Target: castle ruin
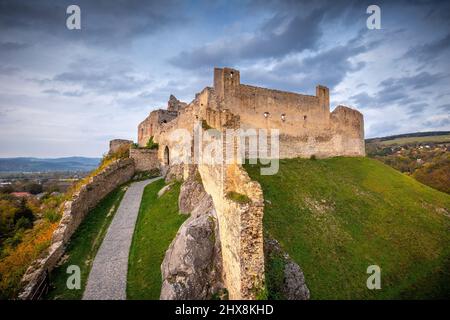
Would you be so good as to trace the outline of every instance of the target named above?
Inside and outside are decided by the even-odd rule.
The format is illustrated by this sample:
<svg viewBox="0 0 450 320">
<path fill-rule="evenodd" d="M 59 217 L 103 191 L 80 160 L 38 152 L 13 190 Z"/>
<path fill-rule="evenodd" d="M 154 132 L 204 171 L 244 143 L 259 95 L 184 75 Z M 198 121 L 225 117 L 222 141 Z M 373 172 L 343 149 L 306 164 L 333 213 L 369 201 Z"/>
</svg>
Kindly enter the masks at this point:
<svg viewBox="0 0 450 320">
<path fill-rule="evenodd" d="M 152 135 L 157 143 L 161 141 L 168 132 L 174 128 L 184 128 L 189 130 L 193 128 L 194 120 L 205 120 L 212 128 L 220 128 L 228 121 L 234 117 L 239 117 L 240 129 L 280 129 L 280 158 L 309 157 L 314 155 L 319 158 L 338 156 L 365 156 L 363 115 L 358 111 L 345 106 L 338 106 L 330 113 L 329 88 L 320 85 L 316 86 L 316 95 L 314 96 L 263 88 L 241 84 L 239 71 L 229 68 L 214 68 L 214 87 L 207 87 L 197 94 L 194 100 L 188 104 L 179 101 L 171 95 L 167 110 L 161 110 L 152 111 L 146 119 L 138 125 L 138 144 L 144 147 Z M 160 159 L 164 160 L 164 155 L 160 154 Z"/>
<path fill-rule="evenodd" d="M 222 150 L 236 148 L 237 141 L 225 141 L 208 130 L 212 128 L 223 137 L 228 130 L 265 129 L 269 132 L 276 128 L 279 133 L 279 158 L 309 157 L 314 156 L 320 158 L 339 156 L 365 156 L 363 115 L 358 111 L 345 106 L 338 106 L 330 113 L 329 88 L 318 85 L 314 96 L 263 88 L 241 84 L 239 71 L 231 68 L 214 68 L 214 87 L 207 87 L 197 94 L 191 103 L 184 103 L 171 96 L 166 110 L 154 110 L 138 127 L 138 144 L 142 147 L 146 146 L 150 138 L 159 145 L 158 150 L 147 155 L 154 158 L 146 163 L 158 164 L 163 174 L 170 170 L 175 171 L 180 179 L 188 179 L 192 172 L 199 172 L 205 190 L 212 198 L 218 219 L 223 262 L 223 278 L 231 299 L 255 299 L 264 285 L 263 222 L 264 200 L 262 190 L 258 183 L 251 180 L 239 162 L 214 164 L 198 163 L 192 171 L 192 162 L 174 164 L 173 158 L 180 157 L 179 148 L 180 141 L 174 138 L 173 133 L 180 129 L 184 129 L 193 134 L 197 124 L 202 123 L 202 134 L 211 141 L 215 141 Z M 245 196 L 249 201 L 245 203 L 238 203 L 227 196 L 231 191 Z M 193 158 L 196 150 L 188 155 Z"/>
</svg>

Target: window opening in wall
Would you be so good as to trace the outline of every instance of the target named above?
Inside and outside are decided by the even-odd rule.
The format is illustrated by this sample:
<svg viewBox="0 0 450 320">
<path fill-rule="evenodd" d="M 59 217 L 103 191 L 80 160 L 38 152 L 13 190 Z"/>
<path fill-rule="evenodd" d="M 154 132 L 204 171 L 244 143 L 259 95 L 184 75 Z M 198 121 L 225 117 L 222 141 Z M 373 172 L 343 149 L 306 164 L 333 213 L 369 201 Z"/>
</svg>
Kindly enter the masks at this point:
<svg viewBox="0 0 450 320">
<path fill-rule="evenodd" d="M 305 116 L 304 114 L 303 119 L 306 120 L 307 118 L 306 114 Z"/>
</svg>

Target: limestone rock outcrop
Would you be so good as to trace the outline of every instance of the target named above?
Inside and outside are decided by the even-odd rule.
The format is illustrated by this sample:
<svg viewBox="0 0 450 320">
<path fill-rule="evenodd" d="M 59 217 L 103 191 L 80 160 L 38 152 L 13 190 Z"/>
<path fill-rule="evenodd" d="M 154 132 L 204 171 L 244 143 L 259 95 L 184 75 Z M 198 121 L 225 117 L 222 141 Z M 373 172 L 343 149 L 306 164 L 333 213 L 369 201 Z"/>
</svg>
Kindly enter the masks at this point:
<svg viewBox="0 0 450 320">
<path fill-rule="evenodd" d="M 183 185 L 180 200 L 186 213 L 191 211 L 191 215 L 183 224 L 166 252 L 161 268 L 163 282 L 160 296 L 160 300 L 201 299 L 209 299 L 223 289 L 221 248 L 219 236 L 217 217 L 211 197 L 205 192 L 200 182 L 193 180 L 188 180 Z"/>
<path fill-rule="evenodd" d="M 179 202 L 179 209 L 181 213 L 189 213 L 193 211 L 196 207 L 204 203 L 208 203 L 209 199 L 205 201 L 209 196 L 206 193 L 204 189 L 202 184 L 197 181 L 193 180 L 188 180 L 182 184 L 180 191 Z"/>
<path fill-rule="evenodd" d="M 280 256 L 284 261 L 284 276 L 282 286 L 280 292 L 284 299 L 289 300 L 308 300 L 310 297 L 310 292 L 306 284 L 305 278 L 303 272 L 300 267 L 296 262 L 291 259 L 287 253 L 283 251 L 279 243 L 274 239 L 265 239 L 265 249 L 266 260 L 271 258 L 271 256 Z"/>
<path fill-rule="evenodd" d="M 171 165 L 167 168 L 162 172 L 165 177 L 165 182 L 168 183 L 175 180 L 181 181 L 183 178 L 184 167 L 183 164 L 178 164 L 174 165 Z"/>
</svg>

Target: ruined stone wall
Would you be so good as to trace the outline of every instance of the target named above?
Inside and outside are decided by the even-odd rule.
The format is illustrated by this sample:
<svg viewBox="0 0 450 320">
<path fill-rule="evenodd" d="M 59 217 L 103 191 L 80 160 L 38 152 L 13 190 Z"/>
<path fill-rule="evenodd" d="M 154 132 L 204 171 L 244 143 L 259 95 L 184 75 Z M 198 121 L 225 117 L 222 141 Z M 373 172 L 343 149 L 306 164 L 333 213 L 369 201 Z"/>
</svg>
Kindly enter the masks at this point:
<svg viewBox="0 0 450 320">
<path fill-rule="evenodd" d="M 160 163 L 158 157 L 158 150 L 154 150 L 143 148 L 130 148 L 130 158 L 134 160 L 135 168 L 137 172 L 147 171 L 151 171 L 155 169 L 159 169 Z"/>
<path fill-rule="evenodd" d="M 197 109 L 198 101 L 196 100 L 181 110 L 180 109 L 178 117 L 167 123 L 162 124 L 156 132 L 155 130 L 154 141 L 159 144 L 158 153 L 158 158 L 162 166 L 166 166 L 166 146 L 169 151 L 169 164 L 175 163 L 175 159 L 182 159 L 184 155 L 182 145 L 185 143 L 192 143 L 192 135 L 195 122 L 198 117 L 198 107 Z M 189 135 L 185 135 L 181 130 L 185 130 Z"/>
<path fill-rule="evenodd" d="M 145 147 L 150 137 L 153 136 L 153 129 L 157 124 L 157 114 L 153 110 L 147 118 L 138 125 L 138 145 L 141 147 Z"/>
<path fill-rule="evenodd" d="M 178 111 L 174 111 L 164 110 L 159 109 L 151 112 L 149 116 L 143 121 L 139 124 L 138 129 L 138 143 L 140 147 L 145 147 L 149 139 L 156 134 L 157 134 L 160 129 L 160 127 L 170 122 L 178 116 Z"/>
<path fill-rule="evenodd" d="M 171 95 L 170 95 L 167 107 L 168 112 L 169 111 L 173 111 L 177 112 L 187 106 L 187 103 L 181 101 L 176 98 L 175 96 Z"/>
<path fill-rule="evenodd" d="M 329 93 L 326 87 L 318 86 L 316 89 L 316 96 L 306 95 L 240 84 L 239 79 L 239 71 L 227 68 L 215 70 L 215 77 L 220 77 L 214 81 L 219 87 L 214 88 L 216 92 L 224 92 L 216 95 L 221 102 L 221 107 L 229 110 L 233 113 L 240 116 L 242 128 L 279 128 L 284 134 L 297 135 L 301 135 L 312 130 L 327 128 L 329 124 Z"/>
<path fill-rule="evenodd" d="M 364 128 L 364 119 L 362 114 L 356 110 L 340 105 L 331 113 L 331 122 L 333 130 L 336 134 L 341 136 L 340 155 L 357 156 L 365 155 Z"/>
<path fill-rule="evenodd" d="M 220 136 L 215 135 L 211 132 L 201 129 L 207 143 L 203 145 L 200 153 L 203 157 L 203 161 L 198 164 L 198 171 L 202 179 L 205 190 L 212 198 L 217 214 L 223 263 L 223 273 L 224 283 L 229 293 L 230 299 L 255 299 L 262 290 L 264 283 L 264 263 L 262 223 L 263 211 L 263 198 L 262 191 L 258 183 L 251 180 L 243 168 L 236 164 L 226 164 L 221 160 L 214 163 L 210 158 L 219 151 L 224 152 L 228 149 L 236 150 L 238 141 L 222 141 Z M 214 127 L 216 133 L 224 133 L 224 130 L 239 128 L 239 117 L 226 111 L 221 112 L 211 108 L 210 98 L 215 94 L 209 88 L 199 94 L 194 101 L 181 112 L 179 117 L 169 124 L 162 127 L 159 134 L 154 135 L 160 146 L 159 153 L 162 158 L 165 147 L 169 148 L 171 168 L 178 168 L 173 162 L 175 157 L 179 156 L 177 148 L 181 143 L 172 136 L 177 129 L 185 129 L 193 136 L 194 125 L 205 120 L 208 127 Z M 227 197 L 227 193 L 232 191 L 245 195 L 251 201 L 242 203 Z M 186 180 L 191 174 L 190 170 L 192 166 L 185 164 L 183 173 Z M 207 145 L 210 149 L 211 153 L 206 150 Z M 188 156 L 193 157 L 193 152 Z"/>
<path fill-rule="evenodd" d="M 277 128 L 283 131 L 284 134 L 288 134 L 296 136 L 302 133 L 306 133 L 312 130 L 317 131 L 328 126 L 329 110 L 320 107 L 320 102 L 318 97 L 304 95 L 261 88 L 240 84 L 236 101 L 226 106 L 235 114 L 239 114 L 244 128 L 248 127 L 259 128 Z"/>
<path fill-rule="evenodd" d="M 219 110 L 226 110 L 240 117 L 240 125 L 242 129 L 278 129 L 280 133 L 280 158 L 307 157 L 314 155 L 321 157 L 326 157 L 342 155 L 355 156 L 364 156 L 364 131 L 362 114 L 355 110 L 341 106 L 331 113 L 329 109 L 329 89 L 322 86 L 316 86 L 316 96 L 305 95 L 263 88 L 240 84 L 239 71 L 227 68 L 219 69 L 215 68 L 214 90 L 218 101 Z"/>
<path fill-rule="evenodd" d="M 221 242 L 225 286 L 228 290 L 230 299 L 255 299 L 261 291 L 264 285 L 263 229 L 262 225 L 263 211 L 263 197 L 260 185 L 256 182 L 251 180 L 243 168 L 236 164 L 221 164 L 211 165 L 205 163 L 199 164 L 198 169 L 206 191 L 212 197 L 219 222 L 219 230 Z M 248 202 L 238 202 L 227 196 L 230 192 L 236 192 L 248 198 Z M 212 135 L 209 139 L 217 141 L 217 148 L 227 149 L 227 145 Z"/>
<path fill-rule="evenodd" d="M 38 285 L 45 275 L 46 271 L 51 271 L 55 266 L 64 253 L 66 245 L 71 237 L 85 217 L 104 197 L 116 188 L 130 180 L 134 174 L 134 163 L 132 159 L 121 159 L 112 163 L 96 175 L 90 178 L 89 181 L 73 194 L 72 198 L 63 204 L 63 214 L 60 222 L 52 237 L 51 243 L 45 255 L 35 260 L 27 270 L 22 279 L 22 290 L 19 295 L 19 299 L 31 299 Z"/>
<path fill-rule="evenodd" d="M 362 114 L 355 110 L 344 106 L 339 106 L 331 113 L 330 120 L 330 129 L 319 134 L 313 135 L 304 134 L 304 136 L 280 135 L 280 152 L 281 158 L 292 158 L 300 156 L 305 157 L 315 156 L 319 158 L 323 158 L 333 156 L 361 156 L 365 155 L 364 133 L 364 123 Z"/>
<path fill-rule="evenodd" d="M 214 68 L 214 88 L 206 87 L 199 93 L 191 103 L 178 111 L 178 116 L 166 123 L 159 120 L 164 110 L 154 111 L 148 119 L 141 124 L 139 130 L 143 132 L 139 139 L 140 145 L 145 145 L 151 135 L 155 136 L 155 140 L 162 145 L 176 146 L 167 139 L 168 135 L 175 128 L 184 128 L 191 132 L 195 120 L 205 120 L 210 127 L 217 128 L 231 126 L 237 122 L 242 130 L 251 129 L 278 129 L 280 134 L 280 158 L 307 157 L 314 155 L 318 157 L 327 157 L 343 155 L 352 156 L 364 156 L 364 126 L 362 114 L 355 110 L 346 107 L 340 106 L 330 113 L 330 104 L 329 89 L 323 86 L 318 85 L 314 96 L 263 88 L 241 84 L 239 71 L 228 68 Z M 159 161 L 164 162 L 164 148 L 160 148 Z M 171 98 L 172 104 L 178 100 Z"/>
<path fill-rule="evenodd" d="M 132 145 L 133 143 L 133 141 L 129 140 L 119 139 L 115 139 L 110 141 L 109 152 L 109 154 L 111 154 L 115 153 L 121 149 L 123 147 L 128 147 Z"/>
</svg>

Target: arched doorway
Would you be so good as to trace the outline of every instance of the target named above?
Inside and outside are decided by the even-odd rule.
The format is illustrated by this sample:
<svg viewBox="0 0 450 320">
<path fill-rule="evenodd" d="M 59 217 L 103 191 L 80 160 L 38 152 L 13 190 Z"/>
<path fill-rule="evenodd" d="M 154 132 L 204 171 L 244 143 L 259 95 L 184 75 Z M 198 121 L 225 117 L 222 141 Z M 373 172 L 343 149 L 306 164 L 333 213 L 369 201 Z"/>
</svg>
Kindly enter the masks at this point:
<svg viewBox="0 0 450 320">
<path fill-rule="evenodd" d="M 169 166 L 170 159 L 169 154 L 169 150 L 168 146 L 165 146 L 164 153 L 164 164 L 167 166 Z"/>
</svg>

